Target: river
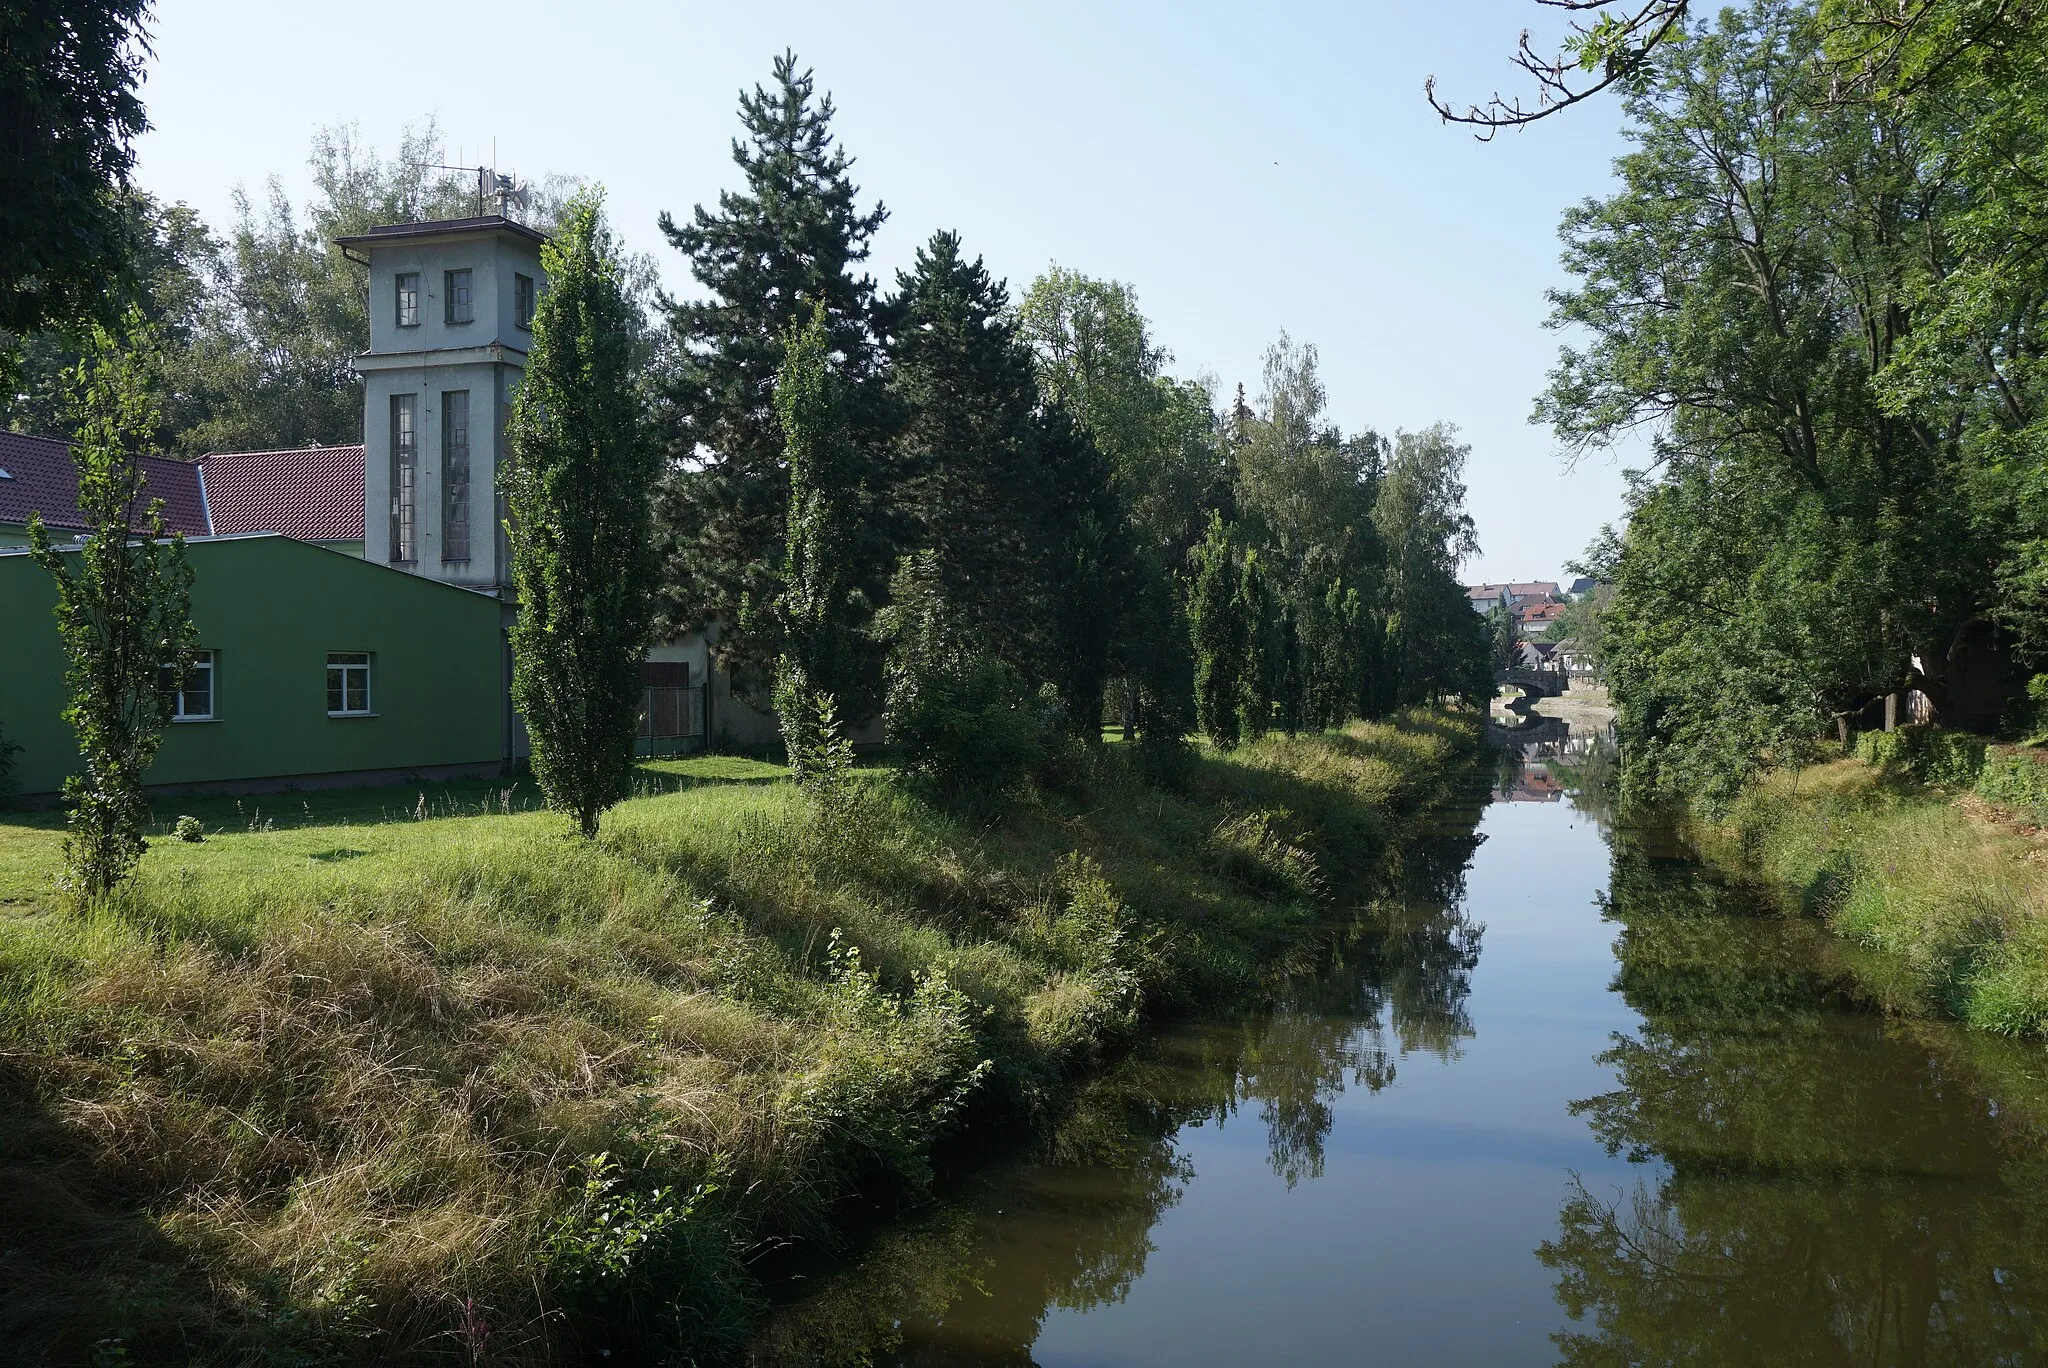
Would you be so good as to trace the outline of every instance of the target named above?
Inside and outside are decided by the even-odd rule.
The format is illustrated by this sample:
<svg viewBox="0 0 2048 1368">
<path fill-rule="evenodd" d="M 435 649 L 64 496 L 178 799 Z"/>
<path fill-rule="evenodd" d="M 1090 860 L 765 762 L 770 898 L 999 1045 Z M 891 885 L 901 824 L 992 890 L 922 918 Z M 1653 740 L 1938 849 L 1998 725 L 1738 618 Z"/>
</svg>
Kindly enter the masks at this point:
<svg viewBox="0 0 2048 1368">
<path fill-rule="evenodd" d="M 1656 829 L 1617 823 L 1599 793 L 1605 751 L 1580 739 L 1509 754 L 1491 782 L 1442 812 L 1389 878 L 1260 1009 L 1175 1026 L 1093 1084 L 1056 1135 L 956 1174 L 931 1205 L 875 1234 L 843 1270 L 785 1283 L 754 1362 L 922 1365 L 1475 1365 L 2048 1364 L 2048 1091 L 2041 1048 L 2007 1045 L 1946 1025 L 1884 1017 L 1862 994 L 1847 951 L 1810 922 L 1772 915 L 1692 862 Z"/>
</svg>

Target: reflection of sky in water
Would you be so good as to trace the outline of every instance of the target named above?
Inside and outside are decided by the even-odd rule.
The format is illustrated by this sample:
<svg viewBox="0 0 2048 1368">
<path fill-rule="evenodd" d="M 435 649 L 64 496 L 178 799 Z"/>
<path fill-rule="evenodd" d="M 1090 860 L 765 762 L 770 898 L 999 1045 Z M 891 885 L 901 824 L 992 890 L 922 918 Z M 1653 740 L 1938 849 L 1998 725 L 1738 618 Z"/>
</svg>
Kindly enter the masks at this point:
<svg viewBox="0 0 2048 1368">
<path fill-rule="evenodd" d="M 1486 927 L 1466 1009 L 1474 1032 L 1446 1059 L 1424 1050 L 1397 1057 L 1395 1082 L 1378 1092 L 1354 1085 L 1335 1098 L 1322 1175 L 1287 1187 L 1269 1162 L 1269 1133 L 1256 1111 L 1182 1129 L 1178 1138 L 1195 1178 L 1150 1233 L 1154 1249 L 1124 1302 L 1049 1314 L 1031 1356 L 1041 1365 L 1202 1364 L 1549 1364 L 1557 1353 L 1549 1338 L 1565 1321 L 1553 1295 L 1556 1276 L 1533 1256 L 1555 1234 L 1574 1170 L 1597 1195 L 1657 1173 L 1608 1158 L 1568 1103 L 1614 1088 L 1614 1076 L 1594 1058 L 1637 1019 L 1610 991 L 1613 927 L 1601 921 L 1594 901 L 1608 880 L 1608 849 L 1591 823 L 1569 804 L 1494 804 L 1468 876 L 1467 916 Z"/>
<path fill-rule="evenodd" d="M 900 1235 L 806 1303 L 765 1363 L 817 1361 L 799 1346 L 851 1337 L 897 1368 L 1202 1364 L 1682 1364 L 1857 1363 L 1879 1368 L 1957 1368 L 2048 1363 L 2048 1172 L 2040 1045 L 1879 1015 L 1852 987 L 1851 950 L 1811 920 L 1769 915 L 1681 860 L 1657 832 L 1619 821 L 1588 778 L 1612 751 L 1584 756 L 1561 803 L 1493 803 L 1468 867 L 1469 828 L 1410 848 L 1407 897 L 1386 899 L 1342 941 L 1326 971 L 1289 982 L 1274 1008 L 1179 1024 L 1089 1085 L 1052 1143 L 974 1171 Z"/>
</svg>

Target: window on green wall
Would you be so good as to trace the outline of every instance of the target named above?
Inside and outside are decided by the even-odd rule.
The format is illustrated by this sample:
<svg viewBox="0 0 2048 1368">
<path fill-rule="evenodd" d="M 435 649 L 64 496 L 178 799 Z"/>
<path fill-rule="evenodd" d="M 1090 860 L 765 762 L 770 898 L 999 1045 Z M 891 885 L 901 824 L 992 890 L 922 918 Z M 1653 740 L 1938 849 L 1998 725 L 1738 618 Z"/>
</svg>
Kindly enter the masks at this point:
<svg viewBox="0 0 2048 1368">
<path fill-rule="evenodd" d="M 371 654 L 364 652 L 332 652 L 327 655 L 327 711 L 330 716 L 358 716 L 371 714 Z"/>
<path fill-rule="evenodd" d="M 182 675 L 171 665 L 160 668 L 158 688 L 168 707 L 171 722 L 209 721 L 214 719 L 215 695 L 215 651 L 199 650 L 194 652 Z"/>
</svg>

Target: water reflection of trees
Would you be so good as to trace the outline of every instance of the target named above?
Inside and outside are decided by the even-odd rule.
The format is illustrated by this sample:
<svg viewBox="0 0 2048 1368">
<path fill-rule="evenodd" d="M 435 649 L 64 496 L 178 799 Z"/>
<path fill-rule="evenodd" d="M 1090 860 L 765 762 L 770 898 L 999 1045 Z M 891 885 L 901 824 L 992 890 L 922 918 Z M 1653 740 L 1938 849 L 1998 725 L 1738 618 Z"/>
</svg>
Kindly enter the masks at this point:
<svg viewBox="0 0 2048 1368">
<path fill-rule="evenodd" d="M 2048 1329 L 2036 1314 L 2048 1273 L 2048 1171 L 2038 1134 L 1984 1095 L 1979 1075 L 1936 1029 L 1905 1030 L 1862 1008 L 1815 925 L 1755 915 L 1692 868 L 1653 855 L 1624 829 L 1618 833 L 1608 914 L 1619 926 L 1617 987 L 1645 1020 L 1602 1058 L 1617 1071 L 1617 1088 L 1576 1106 L 1611 1152 L 1664 1164 L 1664 1176 L 1623 1193 L 1575 1189 L 1562 1210 L 1559 1236 L 1538 1253 L 1559 1275 L 1557 1298 L 1583 1326 L 1558 1337 L 1563 1363 L 1576 1365 L 1817 1363 L 1967 1365 L 2048 1362 Z"/>
<path fill-rule="evenodd" d="M 1323 960 L 1286 978 L 1262 1010 L 1191 1025 L 1119 1064 L 1084 1089 L 1068 1117 L 1021 1162 L 992 1166 L 913 1220 L 891 1227 L 853 1266 L 822 1280 L 809 1295 L 773 1318 L 753 1355 L 760 1364 L 1024 1365 L 1049 1309 L 1084 1309 L 1121 1300 L 1144 1270 L 1153 1226 L 1179 1199 L 1192 1172 L 1176 1135 L 1192 1123 L 1222 1124 L 1253 1110 L 1267 1132 L 1269 1164 L 1288 1186 L 1320 1176 L 1337 1097 L 1349 1087 L 1379 1090 L 1393 1080 L 1398 1055 L 1418 1049 L 1448 1057 L 1473 1033 L 1466 1003 L 1483 929 L 1464 916 L 1465 871 L 1477 843 L 1477 805 L 1448 812 L 1434 831 L 1398 850 L 1371 887 L 1352 891 L 1360 911 L 1330 938 Z"/>
</svg>

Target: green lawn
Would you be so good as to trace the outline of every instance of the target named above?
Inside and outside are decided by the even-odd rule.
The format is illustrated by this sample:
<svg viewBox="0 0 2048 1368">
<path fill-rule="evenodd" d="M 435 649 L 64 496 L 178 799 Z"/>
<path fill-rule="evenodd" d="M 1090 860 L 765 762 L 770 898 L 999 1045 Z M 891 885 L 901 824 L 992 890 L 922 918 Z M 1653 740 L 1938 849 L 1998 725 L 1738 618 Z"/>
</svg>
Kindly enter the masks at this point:
<svg viewBox="0 0 2048 1368">
<path fill-rule="evenodd" d="M 411 840 L 437 841 L 462 828 L 448 826 L 453 819 L 534 812 L 542 806 L 538 790 L 530 779 L 472 779 L 421 784 L 254 794 L 164 796 L 153 801 L 151 866 L 175 871 L 226 866 L 276 876 L 302 862 L 330 864 L 384 852 Z M 0 811 L 0 907 L 32 903 L 50 893 L 61 869 L 62 811 L 47 809 L 38 811 Z M 651 795 L 704 785 L 769 783 L 787 775 L 783 766 L 741 756 L 697 755 L 645 760 L 637 767 L 636 790 Z M 208 833 L 203 853 L 176 841 L 169 833 L 178 816 L 195 815 Z"/>
</svg>

